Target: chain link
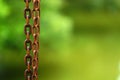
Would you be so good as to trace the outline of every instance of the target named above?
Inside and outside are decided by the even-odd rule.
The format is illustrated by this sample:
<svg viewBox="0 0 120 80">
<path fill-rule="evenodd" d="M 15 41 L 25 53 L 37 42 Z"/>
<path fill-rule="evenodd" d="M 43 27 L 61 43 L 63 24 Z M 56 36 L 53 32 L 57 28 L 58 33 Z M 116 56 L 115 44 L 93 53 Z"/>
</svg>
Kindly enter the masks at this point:
<svg viewBox="0 0 120 80">
<path fill-rule="evenodd" d="M 33 73 L 31 68 L 32 64 L 32 57 L 30 53 L 31 53 L 32 47 L 32 42 L 30 38 L 30 37 L 32 33 L 32 27 L 29 22 L 31 18 L 31 9 L 29 7 L 29 2 L 30 4 L 31 0 L 24 0 L 24 1 L 26 5 L 25 9 L 24 10 L 24 18 L 26 19 L 26 23 L 24 27 L 24 32 L 26 36 L 26 41 L 25 39 L 24 45 L 26 52 L 26 54 L 24 58 L 25 63 L 27 67 L 27 68 L 24 73 L 25 79 L 26 80 L 32 80 L 32 75 Z"/>
<path fill-rule="evenodd" d="M 39 46 L 39 41 L 40 25 L 40 0 L 32 0 L 33 4 L 33 8 L 32 12 L 29 6 L 29 2 L 30 4 L 31 0 L 24 0 L 24 1 L 26 4 L 26 6 L 24 10 L 24 18 L 26 19 L 26 23 L 24 27 L 24 32 L 26 36 L 26 39 L 24 43 L 25 48 L 26 52 L 26 54 L 24 58 L 25 63 L 27 67 L 27 68 L 24 73 L 25 77 L 26 80 L 38 80 L 38 62 L 39 64 L 38 60 Z M 32 16 L 33 22 L 33 27 L 31 26 L 29 22 L 31 18 Z M 34 38 L 33 43 L 30 38 L 31 34 L 33 35 L 33 40 Z M 32 49 L 33 55 L 33 59 L 30 53 Z M 32 70 L 31 68 L 32 65 Z"/>
<path fill-rule="evenodd" d="M 33 21 L 32 34 L 34 39 L 33 42 L 32 46 L 33 56 L 32 64 L 33 72 L 33 77 L 32 75 L 33 80 L 38 80 L 38 60 L 39 46 L 39 38 L 40 28 L 39 24 L 40 26 L 40 0 L 33 0 L 33 4 L 32 17 Z"/>
</svg>

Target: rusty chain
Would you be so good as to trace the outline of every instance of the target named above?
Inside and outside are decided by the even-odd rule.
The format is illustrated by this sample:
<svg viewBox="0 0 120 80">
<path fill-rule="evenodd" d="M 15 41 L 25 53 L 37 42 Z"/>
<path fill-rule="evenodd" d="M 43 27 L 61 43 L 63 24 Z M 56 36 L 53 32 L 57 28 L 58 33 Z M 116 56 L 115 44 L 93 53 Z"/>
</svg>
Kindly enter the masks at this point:
<svg viewBox="0 0 120 80">
<path fill-rule="evenodd" d="M 32 0 L 33 4 L 33 8 L 32 12 L 29 6 L 29 2 L 30 4 L 31 0 L 24 0 L 24 1 L 26 4 L 26 6 L 24 10 L 24 16 L 26 20 L 26 23 L 24 27 L 24 31 L 26 36 L 26 41 L 25 39 L 24 45 L 26 50 L 26 54 L 24 58 L 25 63 L 27 67 L 27 68 L 24 73 L 25 77 L 25 80 L 38 80 L 38 61 L 39 45 L 39 40 L 40 26 L 40 22 L 39 24 L 40 20 L 40 0 Z M 29 20 L 30 22 L 31 16 L 33 20 L 33 27 L 31 26 Z M 33 43 L 30 38 L 31 34 L 33 35 L 33 40 L 34 38 Z M 33 58 L 30 53 L 31 53 L 31 49 L 33 53 Z M 32 66 L 32 70 L 31 68 Z"/>
<path fill-rule="evenodd" d="M 25 9 L 24 10 L 24 16 L 26 20 L 26 23 L 24 27 L 24 32 L 26 36 L 26 41 L 25 39 L 24 45 L 26 52 L 26 54 L 24 58 L 25 63 L 27 67 L 27 68 L 24 73 L 25 79 L 26 80 L 32 80 L 32 75 L 33 73 L 31 68 L 32 64 L 32 57 L 30 53 L 31 53 L 32 47 L 32 42 L 30 38 L 30 37 L 32 33 L 32 25 L 31 27 L 29 20 L 30 22 L 31 16 L 31 10 L 29 6 L 29 2 L 30 4 L 31 0 L 24 0 L 24 1 L 26 5 Z"/>
<path fill-rule="evenodd" d="M 32 65 L 33 71 L 33 75 L 32 76 L 33 80 L 38 80 L 38 60 L 39 46 L 39 40 L 40 26 L 40 22 L 39 24 L 40 20 L 40 0 L 33 0 L 33 8 L 32 12 L 33 26 L 32 30 L 33 40 L 34 38 L 32 46 L 33 56 Z"/>
</svg>

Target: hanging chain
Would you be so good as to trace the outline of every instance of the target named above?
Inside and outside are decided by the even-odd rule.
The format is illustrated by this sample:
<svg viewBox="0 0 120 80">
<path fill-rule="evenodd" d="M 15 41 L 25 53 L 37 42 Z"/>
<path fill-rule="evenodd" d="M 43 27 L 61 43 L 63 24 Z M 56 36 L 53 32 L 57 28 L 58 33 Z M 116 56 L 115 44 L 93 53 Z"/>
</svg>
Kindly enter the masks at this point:
<svg viewBox="0 0 120 80">
<path fill-rule="evenodd" d="M 34 38 L 32 46 L 33 56 L 32 64 L 33 72 L 33 77 L 32 75 L 33 80 L 38 80 L 38 60 L 39 46 L 39 40 L 40 26 L 40 0 L 33 0 L 33 8 L 32 13 L 33 25 L 32 30 L 33 40 Z"/>
<path fill-rule="evenodd" d="M 33 0 L 33 8 L 32 13 L 30 8 L 29 6 L 29 2 L 30 4 L 31 0 L 25 0 L 23 1 L 27 4 L 26 5 L 24 12 L 24 16 L 26 20 L 26 23 L 24 27 L 24 31 L 26 36 L 26 41 L 25 39 L 24 45 L 26 50 L 26 54 L 24 58 L 25 63 L 27 67 L 27 68 L 24 73 L 25 77 L 25 80 L 38 80 L 38 61 L 39 45 L 39 40 L 40 26 L 40 22 L 39 24 L 40 20 L 40 0 Z M 33 27 L 31 26 L 29 22 L 31 18 L 32 16 L 33 22 Z M 30 38 L 31 34 L 33 35 L 33 44 Z M 32 57 L 30 53 L 31 53 L 31 49 L 33 53 L 33 59 Z M 32 65 L 32 70 L 31 68 Z"/>
<path fill-rule="evenodd" d="M 26 52 L 26 54 L 24 58 L 25 63 L 27 67 L 27 68 L 24 73 L 25 79 L 26 80 L 32 80 L 32 73 L 33 73 L 31 69 L 32 63 L 32 57 L 30 53 L 31 53 L 32 47 L 32 42 L 30 38 L 30 37 L 32 33 L 32 27 L 29 22 L 31 18 L 31 10 L 29 6 L 29 2 L 30 4 L 31 0 L 24 0 L 24 1 L 26 4 L 26 6 L 24 10 L 24 16 L 26 20 L 26 23 L 24 27 L 24 31 L 26 36 L 26 41 L 25 39 L 24 45 Z"/>
</svg>

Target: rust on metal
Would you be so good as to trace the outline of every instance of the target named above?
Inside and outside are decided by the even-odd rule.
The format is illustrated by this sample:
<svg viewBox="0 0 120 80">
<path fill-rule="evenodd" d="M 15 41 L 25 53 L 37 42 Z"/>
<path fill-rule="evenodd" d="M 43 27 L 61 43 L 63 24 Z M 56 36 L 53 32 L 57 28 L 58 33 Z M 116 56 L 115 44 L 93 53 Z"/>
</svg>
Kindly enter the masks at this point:
<svg viewBox="0 0 120 80">
<path fill-rule="evenodd" d="M 26 80 L 32 80 L 32 74 L 33 76 L 32 67 L 32 57 L 30 53 L 31 53 L 32 47 L 32 42 L 30 38 L 30 37 L 32 33 L 32 27 L 29 22 L 31 18 L 31 10 L 29 6 L 29 3 L 32 1 L 30 0 L 24 0 L 24 1 L 26 5 L 25 9 L 24 10 L 24 18 L 26 19 L 26 23 L 24 27 L 24 32 L 26 36 L 26 40 L 24 41 L 24 45 L 26 52 L 26 54 L 24 58 L 24 61 L 26 65 L 26 69 L 24 73 L 25 79 Z"/>
<path fill-rule="evenodd" d="M 33 40 L 34 38 L 32 45 L 33 58 L 32 63 L 33 74 L 32 77 L 33 80 L 38 80 L 38 65 L 39 61 L 38 60 L 39 46 L 39 40 L 40 26 L 39 27 L 40 23 L 40 0 L 34 0 L 32 1 L 33 3 L 32 15 L 33 25 L 32 30 Z"/>
<path fill-rule="evenodd" d="M 40 26 L 40 0 L 32 0 L 33 5 L 33 7 L 32 11 L 29 5 L 31 1 L 31 0 L 24 0 L 24 1 L 26 5 L 24 11 L 24 18 L 26 19 L 26 23 L 24 27 L 24 32 L 26 36 L 26 41 L 25 39 L 24 45 L 26 52 L 26 54 L 24 58 L 25 63 L 27 67 L 24 73 L 25 77 L 25 80 L 38 80 L 38 65 L 39 61 L 38 60 L 39 46 L 39 42 Z M 31 17 L 33 21 L 33 26 L 30 25 L 30 21 Z M 30 38 L 31 34 L 33 38 L 33 40 L 32 42 Z M 33 56 L 31 56 L 31 51 L 33 54 Z"/>
</svg>

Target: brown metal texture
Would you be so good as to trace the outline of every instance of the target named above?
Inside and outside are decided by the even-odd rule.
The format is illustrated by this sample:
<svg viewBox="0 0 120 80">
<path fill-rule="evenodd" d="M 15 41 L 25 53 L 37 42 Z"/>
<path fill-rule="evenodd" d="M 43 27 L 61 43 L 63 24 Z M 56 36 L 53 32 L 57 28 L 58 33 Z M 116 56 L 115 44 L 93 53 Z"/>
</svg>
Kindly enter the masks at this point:
<svg viewBox="0 0 120 80">
<path fill-rule="evenodd" d="M 26 19 L 26 23 L 24 27 L 24 32 L 26 36 L 26 39 L 24 43 L 25 51 L 26 49 L 26 54 L 24 58 L 24 62 L 25 62 L 27 68 L 26 69 L 24 73 L 25 79 L 26 80 L 32 80 L 32 74 L 33 76 L 32 67 L 32 58 L 31 54 L 32 46 L 32 42 L 30 38 L 30 37 L 32 33 L 32 26 L 30 24 L 30 22 L 29 22 L 32 16 L 30 7 L 29 6 L 29 2 L 30 4 L 31 0 L 24 0 L 24 1 L 26 5 L 26 6 L 24 10 L 24 18 Z"/>
<path fill-rule="evenodd" d="M 40 27 L 40 0 L 34 0 L 32 1 L 33 3 L 32 16 L 33 24 L 32 31 L 33 39 L 32 48 L 33 54 L 32 67 L 33 71 L 32 80 L 38 80 L 38 65 L 39 61 L 38 60 L 39 46 L 39 41 Z"/>
</svg>

